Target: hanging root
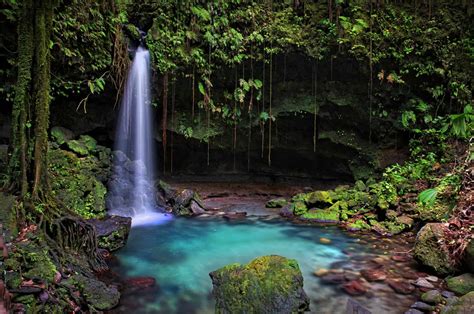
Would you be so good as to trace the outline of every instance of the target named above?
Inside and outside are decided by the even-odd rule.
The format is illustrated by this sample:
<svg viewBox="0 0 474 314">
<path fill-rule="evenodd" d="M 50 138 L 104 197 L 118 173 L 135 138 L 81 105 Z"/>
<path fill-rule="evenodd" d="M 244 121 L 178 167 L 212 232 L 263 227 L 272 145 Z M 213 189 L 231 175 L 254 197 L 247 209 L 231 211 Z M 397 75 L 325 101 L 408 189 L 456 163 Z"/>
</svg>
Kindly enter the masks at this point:
<svg viewBox="0 0 474 314">
<path fill-rule="evenodd" d="M 93 270 L 99 272 L 107 270 L 108 267 L 105 261 L 99 252 L 97 238 L 95 228 L 90 224 L 80 218 L 70 217 L 64 217 L 58 219 L 53 222 L 48 233 L 49 237 L 55 242 L 60 249 L 59 252 L 77 253 L 80 256 L 85 256 Z"/>
</svg>

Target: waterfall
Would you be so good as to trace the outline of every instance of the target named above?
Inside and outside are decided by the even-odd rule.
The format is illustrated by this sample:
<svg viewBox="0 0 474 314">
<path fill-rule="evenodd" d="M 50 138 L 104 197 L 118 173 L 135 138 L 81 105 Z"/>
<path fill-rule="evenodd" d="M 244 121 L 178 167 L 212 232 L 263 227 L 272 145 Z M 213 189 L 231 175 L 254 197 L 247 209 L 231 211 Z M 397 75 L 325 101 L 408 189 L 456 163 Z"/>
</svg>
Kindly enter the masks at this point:
<svg viewBox="0 0 474 314">
<path fill-rule="evenodd" d="M 150 77 L 150 56 L 149 51 L 140 46 L 136 51 L 127 79 L 116 128 L 115 145 L 115 150 L 113 154 L 113 173 L 109 182 L 109 189 L 107 199 L 107 206 L 110 214 L 128 217 L 132 217 L 132 224 L 155 223 L 167 217 L 158 206 L 156 202 L 156 189 L 153 183 L 157 177 L 155 164 L 157 163 L 153 134 L 153 111 L 151 106 Z"/>
</svg>

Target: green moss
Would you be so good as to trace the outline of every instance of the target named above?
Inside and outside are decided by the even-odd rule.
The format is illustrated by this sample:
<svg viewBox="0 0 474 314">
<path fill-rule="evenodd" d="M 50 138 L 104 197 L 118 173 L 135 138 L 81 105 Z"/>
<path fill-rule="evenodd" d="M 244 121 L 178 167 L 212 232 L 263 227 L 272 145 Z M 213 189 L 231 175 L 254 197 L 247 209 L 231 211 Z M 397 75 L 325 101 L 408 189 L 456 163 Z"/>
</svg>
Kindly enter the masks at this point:
<svg viewBox="0 0 474 314">
<path fill-rule="evenodd" d="M 370 225 L 365 222 L 364 220 L 360 219 L 357 220 L 349 224 L 347 227 L 352 230 L 366 230 L 370 229 Z"/>
<path fill-rule="evenodd" d="M 67 144 L 68 148 L 75 153 L 76 153 L 82 156 L 87 156 L 89 152 L 88 148 L 84 143 L 77 140 L 71 140 L 67 142 Z"/>
<path fill-rule="evenodd" d="M 280 198 L 276 198 L 278 199 L 273 199 L 268 201 L 265 206 L 268 208 L 280 208 L 284 206 L 288 203 L 286 199 Z"/>
<path fill-rule="evenodd" d="M 74 134 L 69 130 L 62 127 L 53 127 L 51 130 L 51 136 L 56 143 L 60 145 L 61 145 L 70 140 L 74 137 Z"/>
<path fill-rule="evenodd" d="M 128 36 L 134 40 L 138 41 L 142 38 L 141 37 L 138 27 L 132 24 L 125 24 L 125 29 Z"/>
<path fill-rule="evenodd" d="M 97 141 L 92 137 L 88 135 L 81 135 L 79 139 L 79 142 L 83 143 L 87 148 L 89 152 L 93 152 L 96 150 L 97 146 Z"/>
<path fill-rule="evenodd" d="M 340 219 L 340 215 L 338 211 L 334 211 L 327 209 L 326 210 L 322 209 L 316 209 L 314 210 L 310 210 L 302 215 L 302 217 L 306 219 L 313 220 L 321 222 L 338 222 Z"/>
<path fill-rule="evenodd" d="M 19 287 L 22 281 L 22 280 L 21 276 L 19 272 L 12 271 L 8 271 L 4 273 L 4 276 L 5 282 L 8 288 L 13 289 L 15 289 Z"/>
<path fill-rule="evenodd" d="M 253 260 L 248 265 L 231 264 L 215 271 L 210 274 L 213 281 L 214 288 L 213 293 L 216 297 L 216 313 L 272 313 L 276 311 L 286 313 L 294 313 L 307 307 L 309 302 L 302 288 L 302 275 L 296 260 L 287 259 L 280 256 L 263 256 Z"/>
<path fill-rule="evenodd" d="M 332 196 L 332 192 L 328 191 L 316 191 L 308 193 L 305 196 L 305 202 L 308 204 L 332 204 L 333 202 Z"/>
<path fill-rule="evenodd" d="M 307 208 L 304 202 L 300 201 L 296 201 L 291 204 L 291 207 L 294 214 L 298 216 L 302 215 L 307 212 L 308 209 Z"/>
<path fill-rule="evenodd" d="M 99 159 L 92 155 L 80 158 L 74 153 L 58 149 L 50 149 L 49 156 L 50 162 L 51 184 L 54 195 L 67 207 L 73 210 L 79 215 L 85 218 L 102 217 L 105 213 L 105 195 L 107 191 L 101 180 L 106 180 L 110 169 L 110 158 L 106 150 L 98 146 L 99 154 L 103 158 Z"/>
<path fill-rule="evenodd" d="M 4 267 L 8 270 L 12 270 L 16 271 L 20 270 L 20 263 L 17 259 L 13 258 L 7 258 L 4 262 Z"/>
<path fill-rule="evenodd" d="M 474 274 L 468 273 L 466 273 L 459 276 L 454 277 L 446 279 L 446 282 L 449 289 L 450 290 L 460 295 L 463 295 L 468 293 L 472 291 L 474 291 Z"/>
</svg>

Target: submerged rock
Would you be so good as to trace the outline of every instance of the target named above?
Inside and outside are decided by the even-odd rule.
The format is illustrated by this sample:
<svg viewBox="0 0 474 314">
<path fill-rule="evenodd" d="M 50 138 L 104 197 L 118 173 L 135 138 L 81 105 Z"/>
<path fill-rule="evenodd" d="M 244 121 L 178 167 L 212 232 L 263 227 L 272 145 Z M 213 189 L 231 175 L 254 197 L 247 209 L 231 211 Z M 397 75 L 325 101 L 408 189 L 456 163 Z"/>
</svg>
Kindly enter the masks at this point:
<svg viewBox="0 0 474 314">
<path fill-rule="evenodd" d="M 213 294 L 216 300 L 216 313 L 288 313 L 303 312 L 309 310 L 309 300 L 303 288 L 303 278 L 297 262 L 295 260 L 275 255 L 258 257 L 246 265 L 234 264 L 229 265 L 210 273 L 213 284 Z"/>
<path fill-rule="evenodd" d="M 414 250 L 414 257 L 421 263 L 426 266 L 431 268 L 438 273 L 445 275 L 453 272 L 456 270 L 452 265 L 447 249 L 442 246 L 440 242 L 444 237 L 444 228 L 442 223 L 428 223 L 418 232 L 415 243 Z"/>
<path fill-rule="evenodd" d="M 106 249 L 110 251 L 114 251 L 120 249 L 126 244 L 131 227 L 131 217 L 112 216 L 108 216 L 103 219 L 90 219 L 88 222 L 94 225 L 98 239 L 98 244 L 100 248 Z"/>
<path fill-rule="evenodd" d="M 410 294 L 415 291 L 415 287 L 408 282 L 404 281 L 389 279 L 391 280 L 387 280 L 388 285 L 396 292 L 400 294 Z"/>
</svg>

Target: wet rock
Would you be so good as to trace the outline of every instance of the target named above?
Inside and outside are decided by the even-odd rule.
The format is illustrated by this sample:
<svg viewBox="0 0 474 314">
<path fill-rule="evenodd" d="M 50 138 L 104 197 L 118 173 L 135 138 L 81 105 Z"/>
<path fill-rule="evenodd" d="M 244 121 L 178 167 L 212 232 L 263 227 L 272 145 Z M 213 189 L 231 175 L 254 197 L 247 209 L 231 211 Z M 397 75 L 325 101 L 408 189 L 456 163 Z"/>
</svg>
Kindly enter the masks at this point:
<svg viewBox="0 0 474 314">
<path fill-rule="evenodd" d="M 353 280 L 351 281 L 346 283 L 342 285 L 343 290 L 347 293 L 352 296 L 356 296 L 363 295 L 367 292 L 367 288 L 363 283 L 362 281 L 358 280 Z"/>
<path fill-rule="evenodd" d="M 331 240 L 327 238 L 321 237 L 319 240 L 320 243 L 325 244 L 330 244 L 331 242 Z"/>
<path fill-rule="evenodd" d="M 71 285 L 75 286 L 79 288 L 81 293 L 89 304 L 96 310 L 107 310 L 111 309 L 117 305 L 120 298 L 120 294 L 115 286 L 108 286 L 104 283 L 96 279 L 87 277 L 82 275 L 76 275 L 72 277 L 67 279 L 64 283 L 65 286 Z"/>
<path fill-rule="evenodd" d="M 277 198 L 268 201 L 265 206 L 268 208 L 281 208 L 286 205 L 288 203 L 286 199 L 282 198 Z"/>
<path fill-rule="evenodd" d="M 432 304 L 436 304 L 440 303 L 444 300 L 441 294 L 438 290 L 431 290 L 426 292 L 421 295 L 421 300 L 424 302 Z"/>
<path fill-rule="evenodd" d="M 395 221 L 400 224 L 403 224 L 409 227 L 412 227 L 414 223 L 414 220 L 411 218 L 407 216 L 403 215 L 396 218 Z"/>
<path fill-rule="evenodd" d="M 321 277 L 322 282 L 327 283 L 334 284 L 338 284 L 343 283 L 347 280 L 345 280 L 344 272 L 336 273 L 331 272 Z"/>
<path fill-rule="evenodd" d="M 366 269 L 361 271 L 361 275 L 368 281 L 370 282 L 377 281 L 383 281 L 387 278 L 386 273 L 382 270 L 384 269 Z"/>
<path fill-rule="evenodd" d="M 440 244 L 444 237 L 444 227 L 442 223 L 428 223 L 418 232 L 414 247 L 414 257 L 422 264 L 431 268 L 438 273 L 445 275 L 453 272 L 457 269 L 453 267 L 447 249 Z"/>
<path fill-rule="evenodd" d="M 348 281 L 356 280 L 360 278 L 360 274 L 358 272 L 350 271 L 344 271 L 344 278 Z"/>
<path fill-rule="evenodd" d="M 441 292 L 441 295 L 445 298 L 449 299 L 450 298 L 455 297 L 455 293 L 452 293 L 454 292 L 444 290 L 444 291 Z"/>
<path fill-rule="evenodd" d="M 327 269 L 323 268 L 319 269 L 314 272 L 314 275 L 318 276 L 316 277 L 321 277 L 326 275 L 330 272 Z"/>
<path fill-rule="evenodd" d="M 417 301 L 419 302 L 416 302 L 410 307 L 416 309 L 423 311 L 430 311 L 434 310 L 434 307 L 430 305 L 423 302 Z"/>
<path fill-rule="evenodd" d="M 210 273 L 213 285 L 213 294 L 216 300 L 216 305 L 215 309 L 217 313 L 241 313 L 245 312 L 252 313 L 288 313 L 301 312 L 309 310 L 309 299 L 303 289 L 303 278 L 297 262 L 294 260 L 279 256 L 273 255 L 256 258 L 247 265 L 233 264 L 229 265 Z"/>
<path fill-rule="evenodd" d="M 88 220 L 95 228 L 98 239 L 98 243 L 100 248 L 106 249 L 110 251 L 114 251 L 122 247 L 126 244 L 131 227 L 131 217 L 111 216 L 107 216 L 103 219 L 92 219 Z"/>
<path fill-rule="evenodd" d="M 407 262 L 411 260 L 411 257 L 409 255 L 405 254 L 396 254 L 391 257 L 391 259 L 397 262 Z"/>
<path fill-rule="evenodd" d="M 346 305 L 346 314 L 371 314 L 371 312 L 364 307 L 358 302 L 354 300 L 351 298 L 349 298 Z"/>
<path fill-rule="evenodd" d="M 403 314 L 423 314 L 425 313 L 421 311 L 416 309 L 410 309 Z"/>
<path fill-rule="evenodd" d="M 194 215 L 198 215 L 203 214 L 206 212 L 204 208 L 197 202 L 193 199 L 192 201 L 191 199 L 190 205 L 189 207 L 191 211 Z"/>
<path fill-rule="evenodd" d="M 224 214 L 223 217 L 230 220 L 242 219 L 246 217 L 247 213 L 245 212 L 228 212 Z"/>
<path fill-rule="evenodd" d="M 414 286 L 407 282 L 398 280 L 391 279 L 386 281 L 389 286 L 396 292 L 400 294 L 410 294 L 414 292 L 415 288 Z"/>
<path fill-rule="evenodd" d="M 425 279 L 431 282 L 436 283 L 438 281 L 438 277 L 434 276 L 427 276 Z"/>
<path fill-rule="evenodd" d="M 112 157 L 114 165 L 119 166 L 123 165 L 123 164 L 129 160 L 125 153 L 121 151 L 117 150 L 112 152 Z"/>
<path fill-rule="evenodd" d="M 448 289 L 456 293 L 461 295 L 466 294 L 469 292 L 474 291 L 474 274 L 468 273 L 466 273 L 459 276 L 454 277 L 446 279 L 446 281 Z"/>
<path fill-rule="evenodd" d="M 447 305 L 442 309 L 441 314 L 469 314 L 473 313 L 474 305 L 474 291 L 472 291 L 463 296 L 459 298 L 453 298 L 452 300 L 448 301 Z"/>
<path fill-rule="evenodd" d="M 413 284 L 418 287 L 424 288 L 431 289 L 435 288 L 434 285 L 424 278 L 418 278 Z"/>
<path fill-rule="evenodd" d="M 280 216 L 286 218 L 294 218 L 294 216 L 292 208 L 288 205 L 283 207 L 282 207 L 279 213 Z"/>
<path fill-rule="evenodd" d="M 172 203 L 172 210 L 175 215 L 182 216 L 189 216 L 201 214 L 205 212 L 205 208 L 200 199 L 199 195 L 195 192 L 189 189 L 185 189 L 175 194 L 166 196 L 168 197 L 167 201 Z"/>
</svg>

